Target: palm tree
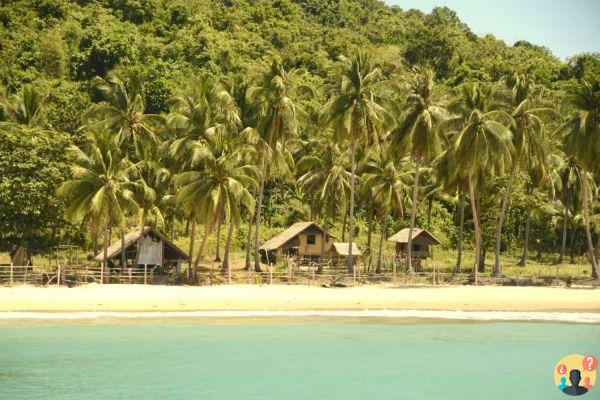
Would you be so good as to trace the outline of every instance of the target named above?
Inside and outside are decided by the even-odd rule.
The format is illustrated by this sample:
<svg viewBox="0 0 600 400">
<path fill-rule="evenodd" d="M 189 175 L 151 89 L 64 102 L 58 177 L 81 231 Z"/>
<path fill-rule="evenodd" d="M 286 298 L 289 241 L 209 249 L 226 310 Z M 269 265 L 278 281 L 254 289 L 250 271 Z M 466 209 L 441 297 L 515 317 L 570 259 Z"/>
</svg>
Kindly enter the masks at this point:
<svg viewBox="0 0 600 400">
<path fill-rule="evenodd" d="M 350 177 L 349 222 L 349 236 L 348 273 L 354 273 L 354 262 L 352 252 L 352 248 L 354 237 L 354 215 L 356 168 L 356 154 L 357 146 L 371 144 L 378 144 L 381 136 L 391 124 L 392 118 L 383 106 L 383 90 L 386 83 L 380 69 L 374 65 L 366 54 L 359 51 L 350 59 L 345 59 L 341 69 L 339 83 L 331 89 L 330 98 L 323 108 L 324 123 L 333 129 L 335 143 L 348 143 L 350 151 L 350 159 L 351 173 Z"/>
<path fill-rule="evenodd" d="M 558 174 L 560 178 L 560 198 L 562 209 L 563 209 L 562 214 L 563 223 L 561 239 L 561 249 L 558 261 L 558 265 L 563 263 L 567 242 L 567 232 L 570 225 L 570 220 L 574 216 L 571 210 L 572 207 L 575 203 L 575 199 L 578 198 L 581 190 L 581 178 L 578 166 L 571 157 L 564 158 L 558 170 Z"/>
<path fill-rule="evenodd" d="M 467 83 L 462 87 L 460 100 L 456 103 L 453 111 L 457 112 L 460 116 L 457 122 L 461 124 L 462 128 L 456 136 L 454 147 L 457 159 L 460 160 L 459 176 L 467 182 L 475 230 L 475 261 L 472 272 L 472 277 L 477 285 L 477 270 L 480 262 L 481 252 L 481 230 L 476 203 L 476 192 L 482 183 L 482 174 L 488 174 L 492 176 L 502 172 L 511 158 L 511 133 L 507 126 L 510 122 L 510 116 L 497 110 L 489 110 L 488 106 L 491 98 L 489 88 L 483 88 L 477 83 Z M 501 121 L 502 116 L 506 117 L 508 123 L 504 125 Z"/>
<path fill-rule="evenodd" d="M 203 151 L 203 147 L 195 146 L 195 144 L 206 139 L 214 130 L 222 128 L 230 129 L 241 124 L 238 109 L 234 100 L 225 87 L 216 79 L 208 75 L 190 80 L 187 85 L 187 90 L 169 100 L 172 112 L 167 119 L 167 124 L 175 136 L 170 143 L 170 149 L 173 156 L 182 163 L 191 162 L 203 154 L 195 154 L 195 151 Z"/>
<path fill-rule="evenodd" d="M 526 192 L 529 196 L 542 197 L 547 193 L 553 200 L 558 188 L 560 188 L 560 180 L 558 172 L 563 159 L 555 153 L 555 148 L 556 144 L 551 138 L 547 138 L 536 145 L 538 156 L 530 160 L 528 171 L 529 179 L 526 185 Z M 521 266 L 525 266 L 527 261 L 529 238 L 532 210 L 528 207 L 527 212 L 525 228 L 523 252 L 520 260 L 517 265 Z"/>
<path fill-rule="evenodd" d="M 392 132 L 390 138 L 396 147 L 410 146 L 412 156 L 414 160 L 415 170 L 409 233 L 407 247 L 407 271 L 412 274 L 414 270 L 412 264 L 412 236 L 415 224 L 418 199 L 419 179 L 420 166 L 423 161 L 430 160 L 439 152 L 440 146 L 439 130 L 437 128 L 438 124 L 447 118 L 447 112 L 441 103 L 437 101 L 434 92 L 434 72 L 429 68 L 414 67 L 412 78 L 406 82 L 409 92 L 406 102 L 406 111 L 401 114 L 397 126 Z"/>
<path fill-rule="evenodd" d="M 502 200 L 495 233 L 495 258 L 493 272 L 495 276 L 501 276 L 500 257 L 502 228 L 514 178 L 519 167 L 526 171 L 530 170 L 534 164 L 542 162 L 545 156 L 541 144 L 548 140 L 545 131 L 545 125 L 540 114 L 551 110 L 545 108 L 537 107 L 537 88 L 534 81 L 523 75 L 515 74 L 512 80 L 510 89 L 509 102 L 514 108 L 511 115 L 513 119 L 510 127 L 512 134 L 514 150 L 509 174 Z"/>
<path fill-rule="evenodd" d="M 247 163 L 245 154 L 253 150 L 251 146 L 241 144 L 239 138 L 225 130 L 216 130 L 206 137 L 206 150 L 203 157 L 197 161 L 190 164 L 189 169 L 179 174 L 176 179 L 178 184 L 181 188 L 177 196 L 184 206 L 188 214 L 198 216 L 204 224 L 204 235 L 200 244 L 193 268 L 197 269 L 209 236 L 217 220 L 223 213 L 227 216 L 229 224 L 239 225 L 241 218 L 241 207 L 252 208 L 254 200 L 249 190 L 257 186 L 256 180 L 258 172 L 255 166 Z M 227 271 L 230 240 L 229 238 L 223 263 L 223 272 Z"/>
<path fill-rule="evenodd" d="M 592 273 L 594 278 L 600 278 L 593 245 L 590 226 L 589 203 L 590 197 L 588 179 L 588 173 L 598 173 L 600 169 L 598 161 L 600 157 L 600 81 L 592 82 L 583 81 L 569 91 L 569 101 L 576 110 L 575 114 L 561 127 L 561 131 L 566 131 L 565 144 L 565 152 L 572 157 L 580 168 L 582 189 L 581 198 L 583 209 L 583 217 L 588 248 L 588 257 L 592 266 Z"/>
<path fill-rule="evenodd" d="M 329 219 L 333 217 L 337 208 L 346 203 L 350 188 L 350 174 L 347 167 L 347 156 L 336 143 L 332 143 L 331 135 L 325 132 L 306 143 L 306 154 L 297 163 L 296 168 L 299 173 L 298 184 L 311 198 L 311 207 L 313 214 L 323 217 L 323 226 L 327 233 Z M 325 251 L 325 241 L 323 241 L 323 254 Z"/>
<path fill-rule="evenodd" d="M 161 121 L 159 116 L 145 113 L 145 101 L 143 95 L 143 86 L 141 80 L 134 77 L 127 82 L 115 71 L 109 71 L 104 78 L 96 76 L 90 82 L 93 89 L 100 93 L 102 101 L 94 105 L 88 110 L 87 115 L 90 122 L 86 125 L 92 128 L 105 127 L 116 133 L 119 142 L 127 155 L 135 154 L 141 144 L 156 141 L 156 135 L 152 126 L 153 121 Z"/>
<path fill-rule="evenodd" d="M 433 169 L 437 182 L 441 189 L 455 197 L 455 201 L 453 200 L 457 205 L 459 216 L 459 228 L 457 248 L 457 258 L 453 273 L 459 273 L 461 270 L 465 214 L 465 196 L 464 192 L 467 191 L 468 184 L 460 175 L 461 162 L 457 157 L 452 144 L 456 139 L 451 134 L 445 136 L 445 150 L 434 160 Z"/>
<path fill-rule="evenodd" d="M 389 215 L 397 212 L 400 216 L 404 216 L 404 204 L 410 201 L 409 190 L 409 186 L 412 180 L 412 165 L 409 157 L 400 155 L 394 153 L 388 144 L 383 144 L 378 151 L 372 151 L 369 155 L 368 160 L 364 166 L 363 179 L 363 184 L 371 193 L 373 200 L 376 205 L 380 220 L 382 225 L 379 246 L 379 251 L 376 270 L 375 273 L 381 273 L 381 268 L 382 248 L 386 230 L 386 222 Z"/>
<path fill-rule="evenodd" d="M 156 145 L 141 144 L 138 148 L 138 152 L 136 156 L 137 162 L 131 166 L 131 177 L 133 184 L 134 197 L 139 207 L 139 222 L 138 226 L 140 231 L 139 240 L 143 240 L 144 230 L 148 216 L 152 216 L 155 224 L 163 227 L 165 219 L 163 213 L 163 204 L 172 195 L 173 185 L 171 173 L 164 163 L 166 154 L 166 148 Z"/>
<path fill-rule="evenodd" d="M 44 115 L 43 110 L 47 97 L 40 92 L 32 85 L 24 85 L 20 92 L 16 93 L 11 96 L 6 96 L 0 97 L 0 121 L 3 120 L 0 124 L 13 123 L 21 125 L 25 125 L 31 128 L 44 126 Z"/>
<path fill-rule="evenodd" d="M 128 168 L 127 161 L 123 157 L 117 139 L 112 135 L 103 131 L 96 131 L 87 135 L 88 142 L 84 148 L 74 146 L 70 150 L 73 158 L 72 177 L 61 185 L 57 191 L 57 195 L 67 200 L 65 214 L 68 219 L 74 221 L 81 221 L 85 219 L 94 219 L 104 225 L 104 239 L 103 246 L 104 258 L 100 281 L 104 282 L 104 272 L 108 265 L 107 249 L 109 240 L 109 231 L 111 224 L 115 223 L 122 228 L 125 221 L 124 216 L 127 211 L 135 211 L 138 207 L 133 198 L 133 193 L 130 189 L 131 184 L 127 172 Z"/>
<path fill-rule="evenodd" d="M 250 105 L 255 122 L 255 127 L 262 140 L 262 148 L 259 155 L 260 165 L 260 182 L 254 222 L 256 226 L 254 240 L 254 266 L 256 271 L 260 273 L 259 238 L 259 233 L 261 221 L 261 211 L 263 200 L 265 184 L 273 157 L 279 161 L 292 159 L 287 152 L 287 141 L 297 134 L 304 113 L 296 99 L 302 89 L 310 91 L 309 87 L 300 83 L 301 71 L 293 69 L 286 70 L 278 58 L 273 58 L 270 63 L 263 63 L 254 74 L 253 85 L 247 92 L 247 101 Z"/>
</svg>

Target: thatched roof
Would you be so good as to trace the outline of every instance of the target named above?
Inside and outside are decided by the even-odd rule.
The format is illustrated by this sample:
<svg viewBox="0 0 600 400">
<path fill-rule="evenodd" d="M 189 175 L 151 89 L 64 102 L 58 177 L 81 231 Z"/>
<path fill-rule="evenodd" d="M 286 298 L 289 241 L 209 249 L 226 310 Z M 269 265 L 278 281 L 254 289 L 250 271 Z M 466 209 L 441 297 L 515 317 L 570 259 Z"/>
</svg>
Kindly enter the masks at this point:
<svg viewBox="0 0 600 400">
<path fill-rule="evenodd" d="M 297 222 L 292 225 L 286 230 L 270 239 L 261 245 L 259 249 L 269 251 L 277 249 L 285 244 L 310 227 L 314 227 L 320 231 L 324 233 L 325 231 L 319 226 L 315 222 L 309 221 L 302 222 Z M 327 234 L 328 237 L 336 237 L 330 234 Z"/>
<path fill-rule="evenodd" d="M 335 242 L 333 244 L 333 249 L 338 255 L 347 256 L 349 255 L 349 247 L 350 249 L 349 243 Z M 353 242 L 352 247 L 352 252 L 353 256 L 363 255 L 355 242 Z"/>
<path fill-rule="evenodd" d="M 425 239 L 432 244 L 441 244 L 441 242 L 432 234 L 426 230 L 419 228 L 413 228 L 413 240 L 420 236 Z M 408 243 L 409 228 L 404 228 L 398 232 L 386 240 L 399 243 Z"/>
<path fill-rule="evenodd" d="M 183 259 L 188 259 L 188 255 L 179 248 L 158 231 L 152 227 L 146 226 L 144 229 L 144 234 L 151 232 L 156 236 L 160 237 L 163 242 L 177 253 Z M 140 229 L 137 228 L 124 235 L 125 248 L 128 248 L 138 240 L 140 235 Z M 119 238 L 118 240 L 110 245 L 107 250 L 108 255 L 108 259 L 116 258 L 121 252 L 121 239 Z M 98 261 L 104 261 L 104 254 L 103 250 L 94 257 Z"/>
</svg>

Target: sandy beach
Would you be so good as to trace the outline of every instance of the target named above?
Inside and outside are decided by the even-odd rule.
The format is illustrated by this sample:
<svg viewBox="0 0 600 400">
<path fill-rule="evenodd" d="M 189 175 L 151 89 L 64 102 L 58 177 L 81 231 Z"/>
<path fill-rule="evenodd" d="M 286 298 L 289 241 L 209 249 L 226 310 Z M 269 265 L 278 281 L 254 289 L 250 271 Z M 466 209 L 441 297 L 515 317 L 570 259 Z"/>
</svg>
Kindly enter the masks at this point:
<svg viewBox="0 0 600 400">
<path fill-rule="evenodd" d="M 30 311 L 53 312 L 88 311 L 216 311 L 239 310 L 433 310 L 494 311 L 557 311 L 600 312 L 600 290 L 535 287 L 487 287 L 457 286 L 412 288 L 399 288 L 380 286 L 367 286 L 334 289 L 317 287 L 276 285 L 266 286 L 247 285 L 196 287 L 125 285 L 104 285 L 92 284 L 73 288 L 20 286 L 0 288 L 0 311 Z"/>
</svg>

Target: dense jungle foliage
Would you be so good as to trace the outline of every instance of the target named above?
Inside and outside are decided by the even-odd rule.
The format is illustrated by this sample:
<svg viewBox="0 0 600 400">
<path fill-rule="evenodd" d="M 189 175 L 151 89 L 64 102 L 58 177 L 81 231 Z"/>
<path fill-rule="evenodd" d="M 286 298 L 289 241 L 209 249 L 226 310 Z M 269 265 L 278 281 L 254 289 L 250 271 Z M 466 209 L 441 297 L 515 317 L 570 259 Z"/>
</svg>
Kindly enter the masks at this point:
<svg viewBox="0 0 600 400">
<path fill-rule="evenodd" d="M 600 142 L 600 54 L 581 54 L 561 62 L 545 48 L 522 40 L 510 45 L 490 35 L 478 37 L 448 8 L 435 8 L 430 14 L 385 5 L 377 0 L 77 0 L 0 1 L 0 251 L 13 251 L 18 245 L 40 254 L 58 244 L 73 243 L 96 251 L 103 232 L 114 226 L 116 232 L 147 222 L 174 236 L 194 236 L 197 221 L 203 228 L 195 265 L 200 262 L 209 236 L 223 225 L 223 236 L 235 228 L 233 246 L 241 252 L 250 240 L 259 242 L 297 220 L 313 219 L 329 226 L 338 237 L 356 241 L 372 253 L 382 228 L 388 236 L 402 227 L 425 226 L 441 238 L 446 248 L 462 247 L 464 214 L 464 241 L 484 252 L 522 251 L 526 262 L 528 248 L 543 253 L 586 255 L 595 265 L 593 243 L 600 244 L 599 170 Z M 252 238 L 248 229 L 249 219 L 266 226 Z"/>
</svg>

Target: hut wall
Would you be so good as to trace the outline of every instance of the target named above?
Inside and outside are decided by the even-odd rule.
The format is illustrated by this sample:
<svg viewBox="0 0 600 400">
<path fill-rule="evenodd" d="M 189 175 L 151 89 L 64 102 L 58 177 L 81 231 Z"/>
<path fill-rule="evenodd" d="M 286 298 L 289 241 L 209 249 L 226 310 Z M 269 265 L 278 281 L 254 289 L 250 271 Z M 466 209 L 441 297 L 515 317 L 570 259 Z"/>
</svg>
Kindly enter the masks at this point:
<svg viewBox="0 0 600 400">
<path fill-rule="evenodd" d="M 302 257 L 303 256 L 322 256 L 326 255 L 330 248 L 333 243 L 333 238 L 328 238 L 327 242 L 323 249 L 324 233 L 317 229 L 308 229 L 298 235 L 298 239 L 299 243 L 298 248 L 298 255 Z M 308 239 L 309 235 L 314 236 L 314 243 L 309 244 Z"/>
</svg>

